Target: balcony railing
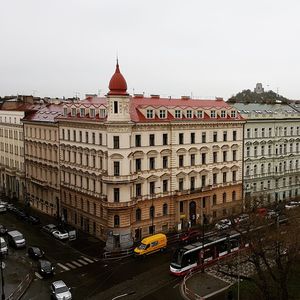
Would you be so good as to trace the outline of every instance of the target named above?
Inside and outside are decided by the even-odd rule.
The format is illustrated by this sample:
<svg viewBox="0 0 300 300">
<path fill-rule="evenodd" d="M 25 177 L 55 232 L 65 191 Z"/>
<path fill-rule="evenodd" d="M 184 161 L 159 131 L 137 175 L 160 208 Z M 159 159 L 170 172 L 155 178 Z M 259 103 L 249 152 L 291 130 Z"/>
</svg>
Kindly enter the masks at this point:
<svg viewBox="0 0 300 300">
<path fill-rule="evenodd" d="M 129 175 L 113 176 L 103 175 L 102 177 L 102 181 L 105 183 L 130 183 L 136 180 L 137 180 L 138 176 L 137 174 L 132 174 L 134 175 Z"/>
</svg>

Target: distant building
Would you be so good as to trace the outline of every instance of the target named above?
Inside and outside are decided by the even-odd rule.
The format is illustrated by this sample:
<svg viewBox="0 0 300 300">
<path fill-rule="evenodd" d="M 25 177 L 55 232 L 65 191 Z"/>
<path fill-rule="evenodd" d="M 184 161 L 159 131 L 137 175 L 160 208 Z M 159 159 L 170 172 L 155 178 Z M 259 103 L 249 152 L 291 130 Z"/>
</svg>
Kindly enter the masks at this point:
<svg viewBox="0 0 300 300">
<path fill-rule="evenodd" d="M 246 120 L 244 131 L 244 191 L 245 201 L 248 207 L 261 206 L 276 202 L 293 198 L 300 194 L 300 113 L 290 106 L 282 104 L 248 104 L 236 103 L 234 106 Z"/>
<path fill-rule="evenodd" d="M 264 93 L 264 89 L 262 85 L 262 83 L 257 83 L 255 89 L 254 87 L 254 92 L 258 94 L 260 94 Z"/>
</svg>

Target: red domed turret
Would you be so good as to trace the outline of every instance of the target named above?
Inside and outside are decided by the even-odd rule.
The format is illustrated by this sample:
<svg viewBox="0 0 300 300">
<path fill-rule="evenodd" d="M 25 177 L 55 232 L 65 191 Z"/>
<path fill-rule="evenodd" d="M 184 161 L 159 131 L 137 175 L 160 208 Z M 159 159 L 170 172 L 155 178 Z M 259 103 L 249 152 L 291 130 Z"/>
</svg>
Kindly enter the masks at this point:
<svg viewBox="0 0 300 300">
<path fill-rule="evenodd" d="M 118 59 L 115 72 L 112 77 L 109 84 L 109 91 L 108 95 L 128 95 L 127 90 L 127 85 L 126 81 L 123 76 L 120 72 L 119 68 Z"/>
</svg>

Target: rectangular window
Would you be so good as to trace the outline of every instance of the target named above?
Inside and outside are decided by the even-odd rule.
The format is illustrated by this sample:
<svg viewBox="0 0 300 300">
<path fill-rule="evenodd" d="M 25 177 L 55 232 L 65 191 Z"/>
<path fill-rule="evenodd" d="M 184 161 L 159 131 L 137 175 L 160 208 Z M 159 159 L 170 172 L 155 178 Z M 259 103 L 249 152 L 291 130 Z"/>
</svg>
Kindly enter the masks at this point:
<svg viewBox="0 0 300 300">
<path fill-rule="evenodd" d="M 226 162 L 227 160 L 227 151 L 223 151 L 223 162 Z"/>
<path fill-rule="evenodd" d="M 214 185 L 217 184 L 217 174 L 215 173 L 213 173 L 213 183 Z"/>
<path fill-rule="evenodd" d="M 95 141 L 95 132 L 93 132 L 92 135 L 92 143 L 94 146 L 96 142 Z"/>
<path fill-rule="evenodd" d="M 84 108 L 80 108 L 80 117 L 84 117 L 85 115 L 85 109 Z"/>
<path fill-rule="evenodd" d="M 191 134 L 191 144 L 195 144 L 195 134 L 193 131 Z"/>
<path fill-rule="evenodd" d="M 150 119 L 154 118 L 154 113 L 152 109 L 147 109 L 147 118 Z"/>
<path fill-rule="evenodd" d="M 264 137 L 265 137 L 265 128 L 262 128 L 261 131 L 261 136 Z"/>
<path fill-rule="evenodd" d="M 149 183 L 150 195 L 154 195 L 155 193 L 155 182 L 151 182 Z"/>
<path fill-rule="evenodd" d="M 201 178 L 201 186 L 204 187 L 206 186 L 206 175 L 202 175 Z"/>
<path fill-rule="evenodd" d="M 118 106 L 118 101 L 114 101 L 114 113 L 117 114 L 119 113 Z"/>
<path fill-rule="evenodd" d="M 179 155 L 179 167 L 183 167 L 184 165 L 184 156 L 183 155 Z"/>
<path fill-rule="evenodd" d="M 164 133 L 163 136 L 163 145 L 168 145 L 168 134 Z"/>
<path fill-rule="evenodd" d="M 223 141 L 227 141 L 227 131 L 224 131 L 223 134 Z"/>
<path fill-rule="evenodd" d="M 163 156 L 163 167 L 164 169 L 168 168 L 168 156 Z"/>
<path fill-rule="evenodd" d="M 141 135 L 135 135 L 135 147 L 141 147 Z"/>
<path fill-rule="evenodd" d="M 184 189 L 184 179 L 183 178 L 179 178 L 179 191 L 183 191 Z"/>
<path fill-rule="evenodd" d="M 117 188 L 112 189 L 114 190 L 114 202 L 119 202 L 120 200 L 120 190 L 121 189 Z"/>
<path fill-rule="evenodd" d="M 223 172 L 223 183 L 226 183 L 227 181 L 227 172 Z"/>
<path fill-rule="evenodd" d="M 218 162 L 217 159 L 217 155 L 218 153 L 217 152 L 213 152 L 213 163 L 217 163 Z"/>
<path fill-rule="evenodd" d="M 235 161 L 237 160 L 237 150 L 233 150 L 232 153 L 232 160 Z"/>
<path fill-rule="evenodd" d="M 136 184 L 135 188 L 136 186 L 136 197 L 142 196 L 141 195 L 141 183 L 137 183 L 139 184 Z"/>
<path fill-rule="evenodd" d="M 190 190 L 192 190 L 192 192 L 195 188 L 195 177 L 191 177 L 190 180 Z"/>
<path fill-rule="evenodd" d="M 180 201 L 180 213 L 184 212 L 183 211 L 183 206 L 184 208 L 183 201 Z"/>
<path fill-rule="evenodd" d="M 141 159 L 137 159 L 135 160 L 136 172 L 140 172 L 141 170 Z"/>
<path fill-rule="evenodd" d="M 187 110 L 186 115 L 187 118 L 192 118 L 193 117 L 192 112 L 192 110 Z"/>
<path fill-rule="evenodd" d="M 181 110 L 175 110 L 175 118 L 181 118 Z"/>
<path fill-rule="evenodd" d="M 206 143 L 206 132 L 202 132 L 202 143 Z"/>
<path fill-rule="evenodd" d="M 76 116 L 76 108 L 72 108 L 71 111 L 71 116 L 74 116 L 72 117 Z"/>
<path fill-rule="evenodd" d="M 85 136 L 86 134 L 85 140 L 86 138 L 86 143 L 89 143 L 89 132 L 86 132 Z"/>
<path fill-rule="evenodd" d="M 250 129 L 248 127 L 247 132 L 247 138 L 250 138 Z"/>
<path fill-rule="evenodd" d="M 90 111 L 90 117 L 93 118 L 95 117 L 95 109 L 91 108 Z"/>
<path fill-rule="evenodd" d="M 226 116 L 226 111 L 222 110 L 221 113 L 221 118 L 225 118 Z"/>
<path fill-rule="evenodd" d="M 149 146 L 155 146 L 155 135 L 154 134 L 150 134 L 149 137 Z"/>
<path fill-rule="evenodd" d="M 101 109 L 100 108 L 99 113 L 100 118 L 104 118 L 106 115 L 106 109 Z"/>
<path fill-rule="evenodd" d="M 236 141 L 237 139 L 237 131 L 234 130 L 233 133 L 233 141 Z"/>
<path fill-rule="evenodd" d="M 120 162 L 118 161 L 114 161 L 114 176 L 120 176 Z"/>
<path fill-rule="evenodd" d="M 197 118 L 203 118 L 203 111 L 199 110 L 197 112 Z"/>
<path fill-rule="evenodd" d="M 231 111 L 231 118 L 235 118 L 236 116 L 236 111 Z"/>
<path fill-rule="evenodd" d="M 79 142 L 82 142 L 82 131 L 79 131 Z"/>
<path fill-rule="evenodd" d="M 119 149 L 120 145 L 119 144 L 119 136 L 113 136 L 113 149 Z"/>
<path fill-rule="evenodd" d="M 191 154 L 190 156 L 190 160 L 191 166 L 195 166 L 195 154 Z"/>
<path fill-rule="evenodd" d="M 201 158 L 202 156 L 202 164 L 206 164 L 206 153 L 202 153 Z"/>
<path fill-rule="evenodd" d="M 166 118 L 166 110 L 161 110 L 159 111 L 160 115 L 161 120 L 162 119 Z"/>
<path fill-rule="evenodd" d="M 184 144 L 184 137 L 183 133 L 179 133 L 179 144 Z"/>
<path fill-rule="evenodd" d="M 102 145 L 102 141 L 103 143 L 102 138 L 102 133 L 100 133 L 99 136 L 99 145 Z"/>
<path fill-rule="evenodd" d="M 149 166 L 150 170 L 154 170 L 155 168 L 155 158 L 154 157 L 150 157 L 149 160 Z"/>
<path fill-rule="evenodd" d="M 211 118 L 216 118 L 216 111 L 212 110 L 211 113 Z"/>
<path fill-rule="evenodd" d="M 163 191 L 164 193 L 168 192 L 168 180 L 163 180 Z"/>
<path fill-rule="evenodd" d="M 213 132 L 213 142 L 217 142 L 217 132 Z"/>
</svg>

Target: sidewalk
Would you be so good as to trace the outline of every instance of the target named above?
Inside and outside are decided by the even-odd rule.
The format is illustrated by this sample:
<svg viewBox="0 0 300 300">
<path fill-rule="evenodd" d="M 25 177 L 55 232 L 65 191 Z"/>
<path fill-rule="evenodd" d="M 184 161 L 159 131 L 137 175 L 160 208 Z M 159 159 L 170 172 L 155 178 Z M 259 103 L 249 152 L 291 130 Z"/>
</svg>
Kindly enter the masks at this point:
<svg viewBox="0 0 300 300">
<path fill-rule="evenodd" d="M 224 281 L 206 273 L 202 273 L 200 271 L 195 273 L 186 279 L 182 284 L 182 293 L 185 299 L 227 299 L 226 295 L 227 294 L 221 291 L 226 291 L 231 285 Z"/>
</svg>

